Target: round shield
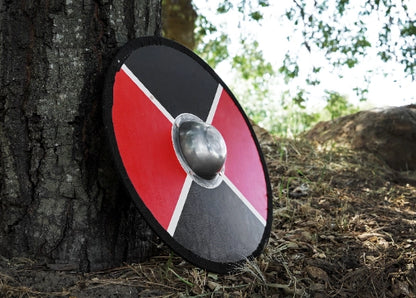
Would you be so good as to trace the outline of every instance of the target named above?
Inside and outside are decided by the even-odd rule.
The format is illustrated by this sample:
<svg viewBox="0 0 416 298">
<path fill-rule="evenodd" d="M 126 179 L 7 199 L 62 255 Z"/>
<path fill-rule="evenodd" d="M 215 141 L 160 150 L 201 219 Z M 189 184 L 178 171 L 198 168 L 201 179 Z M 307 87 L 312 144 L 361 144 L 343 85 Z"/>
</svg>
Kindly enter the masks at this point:
<svg viewBox="0 0 416 298">
<path fill-rule="evenodd" d="M 172 41 L 158 37 L 144 37 L 129 42 L 118 53 L 108 71 L 104 93 L 104 121 L 118 169 L 129 192 L 145 219 L 161 238 L 178 254 L 193 264 L 208 270 L 222 273 L 230 271 L 239 263 L 260 253 L 269 236 L 272 218 L 271 189 L 265 164 L 259 145 L 249 122 L 238 102 L 224 83 L 209 66 L 190 50 Z"/>
</svg>

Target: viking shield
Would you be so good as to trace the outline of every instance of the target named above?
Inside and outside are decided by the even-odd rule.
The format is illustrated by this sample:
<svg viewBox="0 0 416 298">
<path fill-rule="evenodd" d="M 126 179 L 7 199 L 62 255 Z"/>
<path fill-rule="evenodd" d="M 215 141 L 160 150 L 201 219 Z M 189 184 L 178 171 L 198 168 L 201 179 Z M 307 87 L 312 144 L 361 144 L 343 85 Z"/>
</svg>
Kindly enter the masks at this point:
<svg viewBox="0 0 416 298">
<path fill-rule="evenodd" d="M 109 68 L 104 88 L 104 122 L 117 168 L 128 191 L 143 216 L 156 233 L 178 254 L 193 264 L 211 271 L 223 273 L 234 269 L 241 262 L 260 254 L 269 236 L 272 219 L 271 190 L 266 167 L 258 142 L 248 119 L 231 91 L 213 70 L 193 52 L 175 42 L 159 37 L 145 37 L 130 41 L 118 52 Z"/>
</svg>

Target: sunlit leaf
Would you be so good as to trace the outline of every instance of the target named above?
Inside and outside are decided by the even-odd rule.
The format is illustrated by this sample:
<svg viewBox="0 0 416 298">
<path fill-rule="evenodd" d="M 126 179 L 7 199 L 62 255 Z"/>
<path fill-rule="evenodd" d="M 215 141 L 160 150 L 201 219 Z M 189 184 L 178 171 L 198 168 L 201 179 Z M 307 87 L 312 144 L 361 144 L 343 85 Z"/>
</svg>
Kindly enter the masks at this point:
<svg viewBox="0 0 416 298">
<path fill-rule="evenodd" d="M 261 20 L 263 17 L 263 16 L 259 11 L 255 11 L 255 12 L 250 13 L 250 17 L 254 20 L 257 21 Z"/>
</svg>

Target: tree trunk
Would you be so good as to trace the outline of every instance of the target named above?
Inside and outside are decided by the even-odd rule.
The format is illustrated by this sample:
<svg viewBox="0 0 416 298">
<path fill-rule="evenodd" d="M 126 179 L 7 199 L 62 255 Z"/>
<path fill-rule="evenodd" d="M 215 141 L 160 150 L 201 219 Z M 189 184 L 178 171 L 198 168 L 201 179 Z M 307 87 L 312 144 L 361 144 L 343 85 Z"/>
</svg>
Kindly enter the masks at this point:
<svg viewBox="0 0 416 298">
<path fill-rule="evenodd" d="M 121 184 L 112 162 L 101 119 L 101 96 L 106 68 L 118 49 L 130 39 L 140 36 L 158 34 L 160 30 L 160 0 L 93 0 L 73 1 L 69 0 L 7 1 L 0 0 L 0 229 L 0 254 L 8 258 L 17 257 L 34 258 L 57 268 L 68 268 L 83 271 L 96 270 L 118 265 L 125 261 L 140 261 L 149 256 L 154 248 L 154 235 L 140 215 Z"/>
<path fill-rule="evenodd" d="M 195 48 L 195 37 L 194 33 L 195 27 L 195 22 L 197 18 L 197 14 L 192 4 L 192 0 L 164 0 L 163 3 L 162 15 L 163 23 L 162 30 L 165 37 L 176 41 L 187 47 L 192 50 Z"/>
</svg>

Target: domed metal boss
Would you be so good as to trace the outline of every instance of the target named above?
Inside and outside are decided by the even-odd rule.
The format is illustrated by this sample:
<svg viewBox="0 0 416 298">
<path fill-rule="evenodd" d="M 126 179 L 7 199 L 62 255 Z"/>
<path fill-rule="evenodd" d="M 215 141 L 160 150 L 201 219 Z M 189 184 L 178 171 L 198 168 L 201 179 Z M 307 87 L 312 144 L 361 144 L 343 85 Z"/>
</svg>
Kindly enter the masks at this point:
<svg viewBox="0 0 416 298">
<path fill-rule="evenodd" d="M 174 147 L 177 157 L 185 171 L 189 173 L 196 182 L 201 185 L 208 188 L 213 188 L 219 185 L 222 180 L 221 175 L 224 171 L 224 166 L 226 158 L 227 152 L 225 141 L 220 133 L 215 127 L 204 122 L 194 115 L 185 113 L 180 115 L 176 118 L 172 128 L 172 138 Z"/>
</svg>

